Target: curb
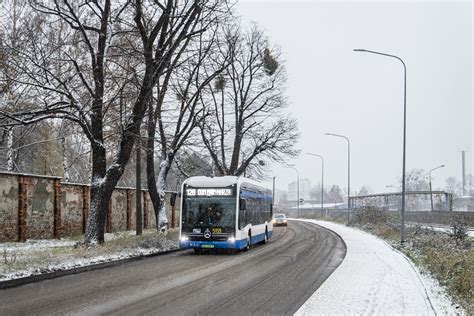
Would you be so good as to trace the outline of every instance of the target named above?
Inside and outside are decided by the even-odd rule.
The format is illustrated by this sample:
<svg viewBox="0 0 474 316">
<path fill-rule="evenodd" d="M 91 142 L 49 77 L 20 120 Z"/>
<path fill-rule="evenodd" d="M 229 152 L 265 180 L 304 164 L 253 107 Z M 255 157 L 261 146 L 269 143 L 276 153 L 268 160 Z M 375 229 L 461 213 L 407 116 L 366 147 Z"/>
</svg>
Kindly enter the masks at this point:
<svg viewBox="0 0 474 316">
<path fill-rule="evenodd" d="M 84 272 L 108 268 L 111 267 L 148 258 L 164 255 L 184 250 L 179 248 L 160 252 L 144 255 L 128 258 L 120 259 L 111 261 L 88 265 L 71 269 L 62 270 L 41 274 L 4 281 L 0 282 L 0 290 L 3 290 L 28 284 L 52 279 L 69 275 L 78 274 Z"/>
</svg>

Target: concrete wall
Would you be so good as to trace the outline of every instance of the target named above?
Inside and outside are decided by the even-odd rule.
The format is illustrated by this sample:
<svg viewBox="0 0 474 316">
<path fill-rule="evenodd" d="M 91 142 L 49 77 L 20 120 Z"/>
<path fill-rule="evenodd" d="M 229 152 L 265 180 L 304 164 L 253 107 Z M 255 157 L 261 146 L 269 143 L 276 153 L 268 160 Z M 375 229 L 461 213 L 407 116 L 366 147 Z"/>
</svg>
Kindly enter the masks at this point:
<svg viewBox="0 0 474 316">
<path fill-rule="evenodd" d="M 121 189 L 116 189 L 113 193 L 111 198 L 112 208 L 112 217 L 111 215 L 112 223 L 112 231 L 119 231 L 130 230 L 135 228 L 135 226 L 127 227 L 127 195 L 133 195 L 127 192 L 129 190 Z M 130 211 L 134 214 L 135 207 L 134 200 L 132 205 L 128 205 L 134 209 Z"/>
<path fill-rule="evenodd" d="M 45 178 L 29 177 L 28 180 L 26 217 L 26 235 L 27 239 L 53 238 L 54 220 L 54 196 L 53 183 L 52 179 Z"/>
<path fill-rule="evenodd" d="M 69 236 L 78 235 L 83 233 L 83 190 L 89 188 L 86 186 L 73 185 L 65 183 L 61 183 L 61 220 L 62 236 Z"/>
<path fill-rule="evenodd" d="M 89 197 L 90 191 L 89 186 L 80 184 L 60 183 L 59 178 L 9 173 L 0 173 L 0 242 L 33 239 L 46 239 L 83 234 L 89 209 Z M 136 213 L 135 188 L 116 188 L 112 195 L 106 223 L 106 232 L 114 232 L 128 230 L 134 230 L 136 226 Z M 157 228 L 153 208 L 147 191 L 143 190 L 140 196 L 142 203 L 143 216 L 142 220 L 145 228 Z M 170 228 L 171 227 L 172 209 L 170 202 L 171 192 L 166 192 L 166 208 Z M 179 198 L 177 198 L 175 209 L 175 227 L 179 226 Z"/>
<path fill-rule="evenodd" d="M 19 194 L 18 177 L 15 175 L 0 175 L 0 241 L 5 240 L 16 240 L 18 235 L 18 192 Z"/>
</svg>

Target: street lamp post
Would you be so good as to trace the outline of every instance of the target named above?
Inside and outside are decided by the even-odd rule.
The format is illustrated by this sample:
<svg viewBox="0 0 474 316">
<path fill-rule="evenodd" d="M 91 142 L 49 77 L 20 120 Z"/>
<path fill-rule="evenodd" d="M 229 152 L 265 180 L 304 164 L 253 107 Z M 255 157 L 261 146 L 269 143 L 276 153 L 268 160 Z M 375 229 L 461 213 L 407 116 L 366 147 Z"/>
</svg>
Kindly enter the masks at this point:
<svg viewBox="0 0 474 316">
<path fill-rule="evenodd" d="M 275 202 L 275 178 L 277 177 L 273 176 L 272 181 L 272 209 L 274 208 Z"/>
<path fill-rule="evenodd" d="M 299 190 L 299 173 L 297 169 L 295 167 L 291 166 L 286 166 L 284 167 L 292 169 L 296 172 L 297 178 L 297 217 L 301 216 L 300 215 L 300 207 Z"/>
<path fill-rule="evenodd" d="M 349 225 L 350 221 L 350 214 L 351 210 L 350 199 L 350 143 L 349 138 L 343 135 L 336 134 L 330 133 L 325 133 L 325 135 L 338 137 L 343 138 L 347 141 L 348 149 L 348 190 L 347 195 L 348 193 L 347 200 L 347 217 L 348 222 L 347 225 Z"/>
<path fill-rule="evenodd" d="M 431 208 L 432 213 L 433 211 L 433 203 L 432 192 L 432 188 L 431 173 L 436 170 L 440 168 L 442 168 L 446 165 L 443 164 L 443 165 L 438 166 L 434 168 L 429 171 L 429 182 L 430 194 Z"/>
<path fill-rule="evenodd" d="M 404 103 L 403 126 L 403 156 L 402 179 L 402 199 L 401 220 L 401 243 L 404 243 L 405 239 L 405 188 L 406 154 L 406 77 L 407 79 L 406 72 L 406 66 L 403 60 L 399 57 L 394 55 L 363 49 L 354 49 L 355 52 L 361 52 L 368 53 L 394 58 L 398 60 L 402 63 L 404 70 Z"/>
<path fill-rule="evenodd" d="M 322 165 L 321 174 L 321 209 L 323 212 L 324 208 L 324 159 L 322 155 L 310 153 L 307 153 L 307 155 L 315 156 L 320 158 L 321 160 Z M 326 212 L 326 216 L 327 218 L 327 214 Z"/>
</svg>

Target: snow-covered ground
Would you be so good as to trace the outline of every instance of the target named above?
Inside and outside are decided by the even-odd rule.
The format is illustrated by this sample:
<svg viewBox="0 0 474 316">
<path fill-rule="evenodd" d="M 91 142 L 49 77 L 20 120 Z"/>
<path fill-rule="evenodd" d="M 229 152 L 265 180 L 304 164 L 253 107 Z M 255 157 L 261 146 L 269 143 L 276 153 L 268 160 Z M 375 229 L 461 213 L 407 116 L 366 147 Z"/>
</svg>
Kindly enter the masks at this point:
<svg viewBox="0 0 474 316">
<path fill-rule="evenodd" d="M 422 223 L 421 227 L 425 229 L 430 229 L 436 231 L 447 233 L 449 234 L 452 233 L 452 228 L 446 225 L 423 225 Z M 474 229 L 472 228 L 468 228 L 467 233 L 468 236 L 470 237 L 474 237 Z M 413 227 L 417 224 L 409 224 L 406 226 L 411 226 Z"/>
<path fill-rule="evenodd" d="M 312 220 L 305 220 L 325 227 L 339 234 L 346 244 L 347 248 L 347 253 L 343 262 L 312 296 L 301 307 L 295 315 L 336 314 L 366 314 L 370 315 L 391 314 L 405 314 L 428 315 L 445 314 L 452 315 L 461 313 L 461 309 L 456 309 L 435 280 L 419 271 L 408 258 L 379 238 L 354 228 L 328 222 Z"/>
<path fill-rule="evenodd" d="M 73 269 L 86 266 L 130 258 L 144 256 L 177 249 L 179 246 L 177 241 L 168 239 L 163 236 L 156 238 L 151 235 L 154 242 L 144 248 L 136 245 L 129 245 L 125 240 L 122 246 L 105 250 L 101 252 L 96 249 L 89 250 L 85 249 L 74 250 L 74 246 L 78 241 L 66 238 L 59 240 L 28 240 L 23 243 L 14 242 L 8 243 L 0 243 L 0 255 L 3 256 L 0 266 L 0 282 L 58 271 Z M 123 239 L 127 240 L 136 235 L 134 231 L 126 231 L 112 234 L 105 234 L 105 240 L 110 241 L 118 239 Z M 64 250 L 60 254 L 56 255 L 54 251 L 61 248 Z M 12 261 L 12 267 L 8 266 L 5 261 Z"/>
</svg>

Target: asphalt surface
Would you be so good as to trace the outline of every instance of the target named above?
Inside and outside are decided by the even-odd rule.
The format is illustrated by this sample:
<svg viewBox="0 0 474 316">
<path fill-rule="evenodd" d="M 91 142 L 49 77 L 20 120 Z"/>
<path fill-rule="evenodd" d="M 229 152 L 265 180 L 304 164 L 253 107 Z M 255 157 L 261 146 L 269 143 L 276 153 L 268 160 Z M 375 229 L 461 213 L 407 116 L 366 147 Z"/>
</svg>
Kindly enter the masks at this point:
<svg viewBox="0 0 474 316">
<path fill-rule="evenodd" d="M 212 254 L 196 255 L 191 251 L 184 251 L 124 264 L 106 269 L 91 271 L 26 285 L 15 288 L 0 290 L 0 315 L 36 314 L 81 314 L 85 315 L 100 314 L 154 314 L 171 315 L 194 314 L 225 314 L 229 315 L 244 314 L 293 314 L 327 278 L 343 260 L 346 250 L 343 241 L 334 233 L 318 226 L 308 223 L 291 221 L 287 227 L 274 227 L 274 237 L 265 245 L 256 245 L 249 251 L 236 254 Z"/>
</svg>

